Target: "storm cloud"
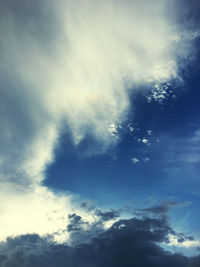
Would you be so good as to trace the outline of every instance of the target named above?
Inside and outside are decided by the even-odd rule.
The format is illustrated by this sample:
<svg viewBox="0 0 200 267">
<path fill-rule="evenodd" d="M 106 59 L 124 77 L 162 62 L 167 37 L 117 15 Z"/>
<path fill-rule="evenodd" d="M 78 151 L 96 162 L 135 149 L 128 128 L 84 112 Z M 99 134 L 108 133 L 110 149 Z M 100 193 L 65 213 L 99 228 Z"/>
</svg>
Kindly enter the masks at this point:
<svg viewBox="0 0 200 267">
<path fill-rule="evenodd" d="M 54 267 L 69 267 L 73 266 L 86 267 L 131 267 L 129 266 L 142 267 L 146 266 L 153 267 L 175 267 L 179 266 L 184 267 L 189 267 L 198 266 L 199 262 L 199 257 L 190 258 L 179 254 L 175 254 L 163 249 L 160 244 L 168 240 L 167 234 L 174 233 L 167 220 L 163 218 L 158 219 L 146 217 L 142 219 L 134 218 L 124 220 L 120 220 L 115 223 L 107 230 L 99 234 L 89 242 L 76 244 L 72 246 L 65 244 L 56 244 L 51 241 L 51 237 L 42 238 L 36 234 L 30 235 L 25 235 L 14 238 L 8 238 L 6 242 L 0 244 L 0 261 L 2 267 L 20 266 L 21 267 L 43 266 Z"/>
</svg>

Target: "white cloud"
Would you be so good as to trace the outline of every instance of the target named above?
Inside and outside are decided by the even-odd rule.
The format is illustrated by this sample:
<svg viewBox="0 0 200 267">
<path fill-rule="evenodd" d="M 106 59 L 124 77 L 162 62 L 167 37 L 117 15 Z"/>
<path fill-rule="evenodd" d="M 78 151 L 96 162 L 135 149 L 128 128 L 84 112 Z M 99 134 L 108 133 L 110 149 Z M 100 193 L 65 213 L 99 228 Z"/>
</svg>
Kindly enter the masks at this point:
<svg viewBox="0 0 200 267">
<path fill-rule="evenodd" d="M 130 132 L 134 132 L 135 128 L 134 128 L 130 126 L 129 128 Z"/>
<path fill-rule="evenodd" d="M 145 145 L 146 144 L 148 143 L 148 139 L 144 138 L 143 137 L 142 141 Z"/>
<path fill-rule="evenodd" d="M 176 236 L 170 235 L 169 236 L 169 242 L 168 246 L 174 246 L 178 247 L 191 248 L 193 247 L 194 248 L 196 247 L 197 249 L 200 245 L 200 240 L 187 240 L 187 239 L 182 242 L 178 242 L 178 240 Z"/>
<path fill-rule="evenodd" d="M 135 157 L 131 159 L 134 164 L 138 163 L 139 161 L 139 159 Z"/>
<path fill-rule="evenodd" d="M 94 222 L 95 218 L 93 213 L 88 211 L 86 212 L 79 208 L 78 203 L 73 195 L 69 194 L 69 192 L 63 193 L 55 193 L 45 187 L 41 186 L 30 188 L 25 191 L 7 184 L 0 188 L 0 209 L 1 213 L 0 230 L 0 241 L 4 240 L 9 236 L 16 237 L 14 236 L 25 234 L 31 234 L 36 233 L 42 236 L 49 235 L 57 242 L 66 242 L 69 238 L 69 233 L 67 230 L 67 224 L 69 223 L 68 214 L 76 212 L 87 222 L 90 223 Z"/>
<path fill-rule="evenodd" d="M 11 161 L 14 169 L 28 177 L 39 180 L 43 180 L 43 172 L 47 164 L 53 161 L 53 151 L 58 138 L 61 123 L 67 123 L 72 133 L 74 142 L 78 143 L 88 133 L 92 134 L 105 148 L 115 141 L 107 130 L 111 124 L 116 125 L 125 119 L 129 108 L 128 87 L 134 88 L 138 85 L 151 82 L 156 84 L 176 77 L 176 55 L 172 54 L 171 44 L 177 39 L 179 35 L 167 14 L 168 10 L 167 1 L 155 1 L 150 3 L 145 0 L 140 2 L 136 1 L 78 1 L 73 2 L 66 0 L 62 0 L 58 4 L 52 1 L 43 1 L 39 6 L 41 13 L 34 12 L 35 20 L 25 16 L 23 6 L 20 14 L 16 9 L 6 10 L 7 16 L 3 18 L 2 29 L 5 34 L 1 42 L 1 66 L 4 70 L 6 79 L 1 85 L 2 102 L 6 103 L 2 115 L 1 125 L 3 130 L 1 137 L 1 153 L 6 171 L 11 168 L 6 164 Z M 54 21 L 55 33 L 45 25 L 47 19 Z M 42 34 L 47 35 L 48 44 L 39 38 Z M 38 19 L 40 23 L 40 29 L 37 24 Z M 34 7 L 38 5 L 31 3 Z"/>
<path fill-rule="evenodd" d="M 118 138 L 118 126 L 117 126 L 113 123 L 109 126 L 108 131 L 110 134 L 112 136 L 116 138 Z"/>
<path fill-rule="evenodd" d="M 144 160 L 144 162 L 147 162 L 151 159 L 149 157 L 145 157 Z"/>
<path fill-rule="evenodd" d="M 0 199 L 1 199 L 0 205 L 1 213 L 1 227 L 0 232 L 1 240 L 5 240 L 6 236 L 14 236 L 22 234 L 33 233 L 37 233 L 41 235 L 52 234 L 60 230 L 64 230 L 66 228 L 67 214 L 71 208 L 70 201 L 70 197 L 56 195 L 46 188 L 40 187 L 30 190 L 26 192 L 20 191 L 16 191 L 16 188 L 11 189 L 10 185 L 5 187 L 1 189 Z"/>
</svg>

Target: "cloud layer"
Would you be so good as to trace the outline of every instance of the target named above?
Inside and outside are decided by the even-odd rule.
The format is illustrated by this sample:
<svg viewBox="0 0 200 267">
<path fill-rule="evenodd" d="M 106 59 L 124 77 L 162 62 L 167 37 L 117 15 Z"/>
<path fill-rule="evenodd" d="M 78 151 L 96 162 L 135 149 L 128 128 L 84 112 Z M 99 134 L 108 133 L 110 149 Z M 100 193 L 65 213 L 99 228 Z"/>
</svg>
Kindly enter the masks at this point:
<svg viewBox="0 0 200 267">
<path fill-rule="evenodd" d="M 2 267 L 18 266 L 22 267 L 41 266 L 47 266 L 52 267 L 56 266 L 63 267 L 61 266 L 100 267 L 125 267 L 132 266 L 141 267 L 145 266 L 154 267 L 166 267 L 170 266 L 175 267 L 179 266 L 184 267 L 198 266 L 199 262 L 199 257 L 189 258 L 179 254 L 174 254 L 161 248 L 159 244 L 163 242 L 168 242 L 168 234 L 174 234 L 166 219 L 145 218 L 141 219 L 135 218 L 127 220 L 120 220 L 115 223 L 107 230 L 98 235 L 89 242 L 85 243 L 80 243 L 72 246 L 65 244 L 59 245 L 52 242 L 50 237 L 46 238 L 42 238 L 37 235 L 24 235 L 14 239 L 10 238 L 4 243 L 0 244 L 0 262 Z"/>
</svg>

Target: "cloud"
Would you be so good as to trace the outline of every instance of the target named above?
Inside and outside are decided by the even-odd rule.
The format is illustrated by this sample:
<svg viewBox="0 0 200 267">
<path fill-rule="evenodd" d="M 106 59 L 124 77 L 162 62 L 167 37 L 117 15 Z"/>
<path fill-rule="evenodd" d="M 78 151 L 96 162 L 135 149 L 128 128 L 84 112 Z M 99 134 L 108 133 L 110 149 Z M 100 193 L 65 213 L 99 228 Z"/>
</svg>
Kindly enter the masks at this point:
<svg viewBox="0 0 200 267">
<path fill-rule="evenodd" d="M 13 237 L 23 234 L 23 235 L 35 233 L 39 234 L 41 236 L 50 235 L 55 242 L 66 242 L 69 238 L 69 229 L 77 228 L 80 223 L 80 226 L 83 219 L 85 223 L 91 223 L 95 220 L 93 211 L 89 212 L 79 208 L 76 197 L 72 194 L 68 192 L 56 193 L 43 186 L 40 186 L 25 190 L 18 188 L 11 188 L 10 184 L 6 187 L 1 187 L 0 192 L 0 210 L 1 214 L 0 231 L 0 241 L 5 240 L 8 236 Z M 77 211 L 81 219 L 78 222 L 78 218 L 71 216 Z"/>
<path fill-rule="evenodd" d="M 5 240 L 9 236 L 14 236 L 22 234 L 34 233 L 38 233 L 39 235 L 52 234 L 60 231 L 66 228 L 67 214 L 72 212 L 72 207 L 70 194 L 55 194 L 45 187 L 41 187 L 30 189 L 25 192 L 14 188 L 12 190 L 10 185 L 1 189 L 0 192 L 1 228 L 0 231 L 0 240 Z M 64 239 L 68 236 L 64 234 Z"/>
<path fill-rule="evenodd" d="M 200 240 L 194 240 L 196 239 L 192 236 L 186 236 L 182 234 L 178 239 L 176 236 L 176 238 L 173 236 L 169 236 L 169 242 L 170 246 L 174 246 L 184 248 L 189 248 L 198 249 L 200 246 Z"/>
<path fill-rule="evenodd" d="M 68 232 L 80 230 L 82 225 L 84 222 L 82 220 L 81 216 L 79 216 L 74 213 L 73 214 L 69 214 L 68 217 L 69 221 L 70 219 L 70 224 L 68 224 L 67 228 Z"/>
<path fill-rule="evenodd" d="M 0 259 L 2 267 L 6 267 L 15 265 L 16 267 L 47 266 L 51 267 L 58 266 L 78 266 L 82 267 L 89 266 L 98 267 L 102 266 L 107 267 L 133 266 L 141 267 L 146 266 L 161 267 L 176 266 L 187 267 L 198 266 L 199 258 L 197 257 L 190 258 L 179 254 L 174 254 L 161 248 L 159 244 L 163 242 L 167 242 L 167 236 L 173 231 L 165 219 L 144 218 L 144 219 L 131 218 L 127 220 L 120 220 L 115 223 L 108 229 L 99 234 L 89 242 L 75 244 L 71 246 L 66 244 L 56 244 L 51 241 L 51 237 L 42 238 L 37 235 L 24 235 L 14 238 L 8 238 L 6 242 L 0 244 Z"/>
<path fill-rule="evenodd" d="M 154 205 L 150 207 L 146 208 L 140 209 L 142 212 L 143 213 L 151 214 L 156 215 L 166 215 L 169 211 L 172 208 L 184 206 L 191 204 L 190 202 L 181 202 L 170 200 L 172 201 L 165 201 L 161 203 L 158 205 Z"/>
<path fill-rule="evenodd" d="M 134 164 L 136 164 L 140 162 L 141 160 L 137 158 L 135 157 L 134 157 L 131 159 Z M 150 159 L 149 157 L 146 157 L 142 159 L 143 162 L 147 163 Z"/>
<path fill-rule="evenodd" d="M 85 136 L 90 135 L 97 142 L 101 144 L 99 153 L 106 150 L 109 146 L 117 142 L 109 130 L 111 125 L 112 131 L 117 131 L 116 126 L 127 118 L 130 106 L 130 97 L 131 90 L 136 90 L 142 85 L 149 87 L 162 84 L 171 79 L 177 79 L 178 67 L 177 58 L 183 54 L 182 48 L 177 54 L 175 48 L 186 41 L 180 38 L 181 33 L 176 21 L 172 17 L 172 11 L 177 9 L 170 9 L 170 17 L 167 1 L 105 1 L 74 1 L 62 0 L 57 3 L 51 0 L 33 1 L 19 1 L 1 0 L 0 5 L 0 55 L 1 59 L 0 66 L 1 79 L 0 84 L 0 123 L 1 127 L 0 138 L 0 156 L 1 208 L 3 212 L 1 218 L 0 226 L 3 236 L 32 233 L 44 234 L 63 231 L 64 227 L 64 211 L 73 214 L 73 206 L 66 196 L 59 195 L 42 186 L 47 166 L 53 162 L 56 149 L 59 145 L 59 138 L 63 132 L 69 131 L 73 139 L 74 144 L 78 144 Z M 55 209 L 60 215 L 54 219 L 43 214 L 52 213 Z M 184 46 L 184 55 L 190 55 L 190 46 Z"/>
<path fill-rule="evenodd" d="M 95 213 L 103 222 L 106 221 L 112 220 L 117 218 L 118 216 L 119 218 L 119 212 L 115 210 L 106 211 L 102 212 L 101 210 L 96 210 L 96 213 Z"/>
<path fill-rule="evenodd" d="M 139 159 L 138 159 L 135 157 L 131 159 L 134 164 L 138 163 L 139 161 Z"/>
<path fill-rule="evenodd" d="M 179 36 L 175 23 L 168 14 L 168 8 L 167 1 L 131 1 L 77 1 L 73 3 L 67 0 L 60 1 L 59 5 L 52 1 L 43 0 L 39 3 L 31 0 L 28 3 L 24 1 L 12 3 L 11 1 L 1 1 L 1 30 L 3 34 L 0 43 L 1 63 L 0 67 L 3 78 L 0 85 L 1 101 L 1 147 L 2 173 L 1 178 L 12 181 L 16 179 L 28 182 L 39 182 L 43 179 L 46 166 L 54 160 L 54 150 L 59 139 L 60 131 L 68 125 L 76 145 L 86 135 L 91 134 L 97 142 L 102 143 L 102 150 L 117 140 L 109 133 L 110 125 L 115 125 L 124 120 L 129 109 L 129 91 L 136 88 L 141 84 L 158 83 L 175 78 L 177 67 L 176 56 L 171 49 Z M 111 130 L 116 132 L 116 126 Z"/>
</svg>

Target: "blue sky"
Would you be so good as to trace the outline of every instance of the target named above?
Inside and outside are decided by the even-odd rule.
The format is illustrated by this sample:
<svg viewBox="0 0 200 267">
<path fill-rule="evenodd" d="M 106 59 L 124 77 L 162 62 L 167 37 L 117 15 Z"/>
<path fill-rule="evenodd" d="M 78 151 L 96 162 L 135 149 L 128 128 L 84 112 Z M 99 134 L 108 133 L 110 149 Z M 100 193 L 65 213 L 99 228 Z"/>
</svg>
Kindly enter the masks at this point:
<svg viewBox="0 0 200 267">
<path fill-rule="evenodd" d="M 7 266 L 63 266 L 67 261 L 69 266 L 120 267 L 139 266 L 170 267 L 177 266 L 188 267 L 197 266 L 199 262 L 200 232 L 199 224 L 200 184 L 199 177 L 200 167 L 200 93 L 199 89 L 200 75 L 199 61 L 200 55 L 199 4 L 197 0 L 190 1 L 128 0 L 76 1 L 62 0 L 57 3 L 51 0 L 33 1 L 10 1 L 2 0 L 0 4 L 0 71 L 1 75 L 0 86 L 0 211 L 0 265 Z M 80 252 L 80 261 L 75 255 Z M 87 243 L 88 252 L 84 249 Z M 108 250 L 110 254 L 104 254 Z"/>
<path fill-rule="evenodd" d="M 171 197 L 180 201 L 188 201 L 189 205 L 172 214 L 172 220 L 176 221 L 179 217 L 178 227 L 193 231 L 199 236 L 199 215 L 197 211 L 199 206 L 199 136 L 199 95 L 199 75 L 198 56 L 183 80 L 185 82 L 175 88 L 172 87 L 173 92 L 160 103 L 157 100 L 148 102 L 147 99 L 149 93 L 137 92 L 133 94 L 131 102 L 132 110 L 129 115 L 129 119 L 123 123 L 122 128 L 119 129 L 120 141 L 115 147 L 102 154 L 98 154 L 98 144 L 89 136 L 85 139 L 75 148 L 71 139 L 65 133 L 61 138 L 60 145 L 55 152 L 57 156 L 55 162 L 47 168 L 47 179 L 44 181 L 45 185 L 57 190 L 69 190 L 82 197 L 92 199 L 99 205 L 113 208 L 126 206 L 131 200 L 135 200 L 140 205 L 152 197 L 160 201 Z M 95 149 L 96 154 L 91 156 L 88 151 Z M 146 144 L 142 141 L 144 138 L 149 141 Z"/>
<path fill-rule="evenodd" d="M 129 119 L 124 122 L 121 129 L 119 129 L 120 141 L 116 146 L 111 148 L 105 153 L 98 154 L 99 146 L 91 136 L 84 139 L 79 145 L 75 147 L 69 135 L 62 134 L 60 144 L 56 150 L 56 159 L 54 163 L 47 168 L 47 178 L 45 181 L 46 185 L 55 188 L 73 191 L 95 199 L 101 202 L 107 194 L 112 204 L 112 196 L 118 202 L 127 201 L 132 198 L 144 198 L 153 195 L 159 197 L 173 196 L 180 198 L 191 198 L 198 199 L 198 189 L 197 189 L 199 168 L 198 163 L 198 137 L 195 141 L 195 135 L 198 136 L 199 126 L 199 105 L 198 101 L 199 97 L 198 82 L 199 78 L 198 59 L 191 69 L 191 76 L 184 78 L 184 84 L 179 85 L 174 91 L 175 96 L 169 95 L 161 104 L 156 101 L 147 102 L 147 98 L 148 94 L 137 92 L 132 96 L 132 111 L 129 115 Z M 95 150 L 95 155 L 90 156 L 90 150 Z M 147 139 L 148 143 L 143 143 L 143 138 Z M 132 132 L 129 127 L 133 128 Z"/>
</svg>

